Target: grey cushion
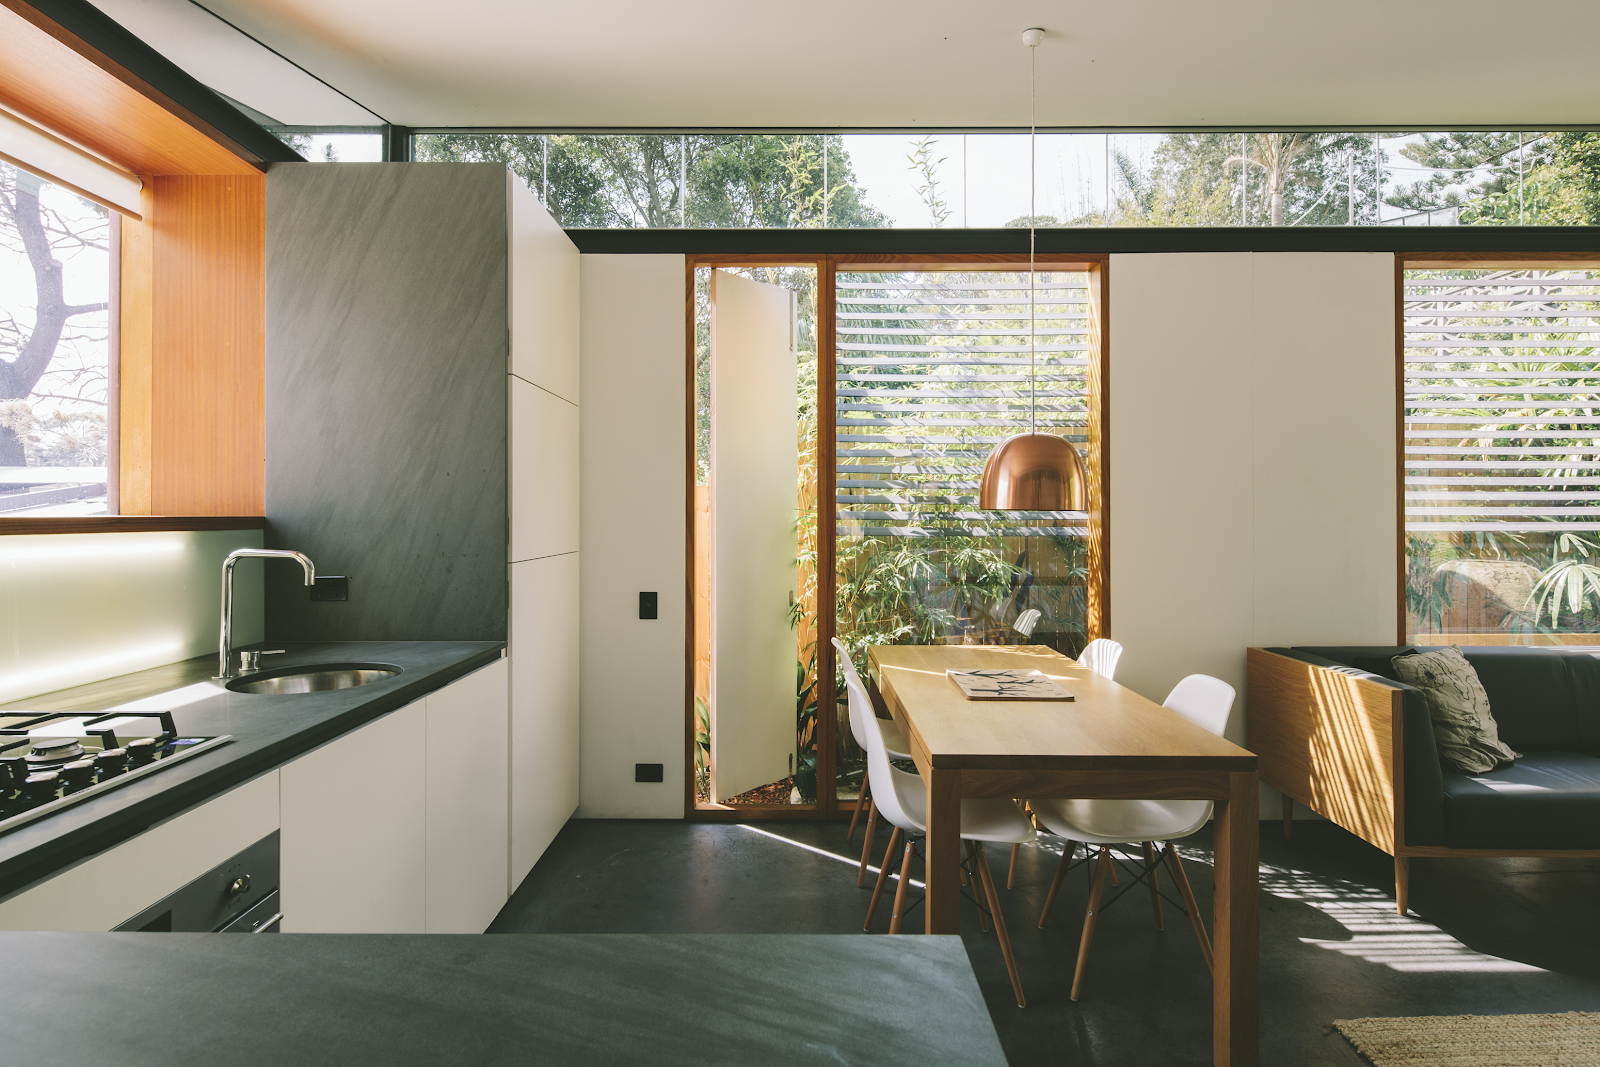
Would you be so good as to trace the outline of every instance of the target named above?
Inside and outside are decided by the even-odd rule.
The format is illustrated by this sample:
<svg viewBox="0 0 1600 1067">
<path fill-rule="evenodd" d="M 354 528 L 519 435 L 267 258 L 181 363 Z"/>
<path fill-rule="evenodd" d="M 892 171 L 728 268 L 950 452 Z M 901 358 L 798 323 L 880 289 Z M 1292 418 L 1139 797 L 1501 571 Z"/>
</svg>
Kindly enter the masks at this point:
<svg viewBox="0 0 1600 1067">
<path fill-rule="evenodd" d="M 1506 766 L 1519 755 L 1500 741 L 1488 698 L 1475 670 L 1456 646 L 1437 651 L 1394 657 L 1392 664 L 1401 681 L 1423 692 L 1426 697 L 1440 758 L 1446 769 L 1470 773 L 1482 773 Z"/>
<path fill-rule="evenodd" d="M 1538 750 L 1529 752 L 1507 769 L 1474 775 L 1445 772 L 1443 784 L 1447 845 L 1456 848 L 1516 849 L 1600 849 L 1600 758 L 1573 752 Z"/>
</svg>

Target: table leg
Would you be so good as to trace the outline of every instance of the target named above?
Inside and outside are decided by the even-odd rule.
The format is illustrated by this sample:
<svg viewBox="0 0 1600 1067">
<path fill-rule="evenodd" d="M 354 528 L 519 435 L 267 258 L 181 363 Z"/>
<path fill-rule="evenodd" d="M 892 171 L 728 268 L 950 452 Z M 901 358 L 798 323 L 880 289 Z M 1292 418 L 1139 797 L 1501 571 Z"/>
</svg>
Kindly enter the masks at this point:
<svg viewBox="0 0 1600 1067">
<path fill-rule="evenodd" d="M 958 934 L 960 930 L 960 892 L 958 884 L 961 860 L 959 771 L 930 768 L 923 773 L 927 795 L 927 828 L 925 870 L 925 931 L 929 934 Z"/>
<path fill-rule="evenodd" d="M 1233 772 L 1228 775 L 1230 798 L 1215 804 L 1214 990 L 1213 1061 L 1216 1067 L 1256 1067 L 1259 1061 L 1259 1009 L 1258 986 L 1259 967 L 1258 858 L 1259 838 L 1257 773 Z"/>
</svg>

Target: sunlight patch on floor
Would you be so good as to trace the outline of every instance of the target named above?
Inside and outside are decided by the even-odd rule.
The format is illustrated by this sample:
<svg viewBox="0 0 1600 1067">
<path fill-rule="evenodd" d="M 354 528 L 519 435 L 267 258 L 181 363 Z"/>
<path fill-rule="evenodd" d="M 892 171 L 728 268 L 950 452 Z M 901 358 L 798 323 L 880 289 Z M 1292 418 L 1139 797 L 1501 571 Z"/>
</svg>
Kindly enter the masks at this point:
<svg viewBox="0 0 1600 1067">
<path fill-rule="evenodd" d="M 835 853 L 807 844 L 789 839 L 777 834 L 746 824 L 736 824 L 739 828 L 817 855 L 844 863 L 854 868 L 859 868 L 859 858 L 853 858 Z M 918 888 L 925 888 L 924 883 L 912 878 L 908 884 Z M 867 870 L 875 875 L 879 873 L 880 868 L 869 865 Z"/>
</svg>

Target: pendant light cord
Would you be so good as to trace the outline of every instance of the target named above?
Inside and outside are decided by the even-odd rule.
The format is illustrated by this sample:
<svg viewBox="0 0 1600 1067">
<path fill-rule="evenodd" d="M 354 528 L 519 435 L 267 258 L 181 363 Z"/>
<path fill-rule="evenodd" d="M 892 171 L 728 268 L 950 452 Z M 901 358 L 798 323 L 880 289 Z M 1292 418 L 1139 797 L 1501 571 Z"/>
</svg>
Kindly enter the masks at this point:
<svg viewBox="0 0 1600 1067">
<path fill-rule="evenodd" d="M 1030 45 L 1030 209 L 1029 213 L 1030 245 L 1029 277 L 1030 283 L 1030 433 L 1037 433 L 1036 414 L 1037 379 L 1036 374 L 1036 304 L 1035 279 L 1036 210 L 1036 45 Z"/>
</svg>

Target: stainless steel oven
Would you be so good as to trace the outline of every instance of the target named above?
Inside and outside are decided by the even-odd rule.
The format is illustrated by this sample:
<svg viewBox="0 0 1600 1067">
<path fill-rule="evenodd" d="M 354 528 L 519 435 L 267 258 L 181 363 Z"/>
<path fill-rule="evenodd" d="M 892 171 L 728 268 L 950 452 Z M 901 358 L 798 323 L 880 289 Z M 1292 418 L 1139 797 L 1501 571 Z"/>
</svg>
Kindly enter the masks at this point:
<svg viewBox="0 0 1600 1067">
<path fill-rule="evenodd" d="M 279 833 L 275 831 L 115 928 L 119 931 L 267 933 L 277 931 L 283 916 L 279 907 Z"/>
</svg>

